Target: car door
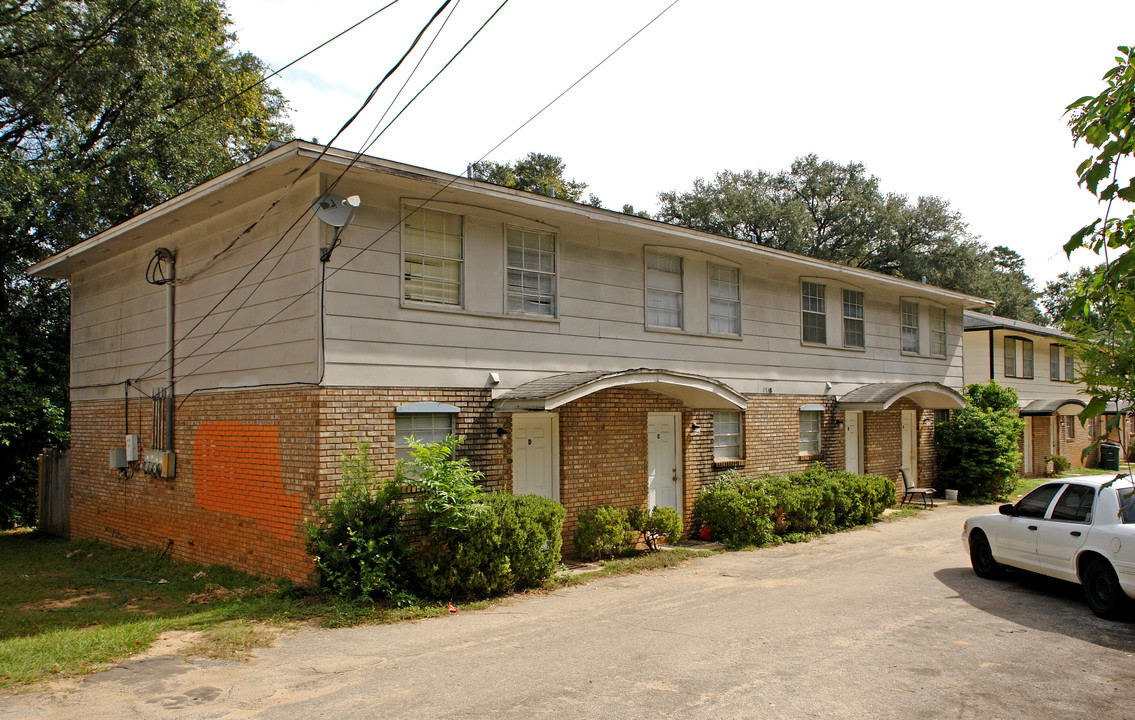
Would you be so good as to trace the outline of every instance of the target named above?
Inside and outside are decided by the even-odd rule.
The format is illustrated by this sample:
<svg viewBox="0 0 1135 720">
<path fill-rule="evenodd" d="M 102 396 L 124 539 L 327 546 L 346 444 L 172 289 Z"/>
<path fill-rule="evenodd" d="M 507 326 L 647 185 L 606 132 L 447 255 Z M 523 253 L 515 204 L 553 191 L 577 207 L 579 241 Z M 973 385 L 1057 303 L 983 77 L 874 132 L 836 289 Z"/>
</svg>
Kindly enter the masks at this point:
<svg viewBox="0 0 1135 720">
<path fill-rule="evenodd" d="M 1017 567 L 1034 571 L 1038 569 L 1037 556 L 1037 535 L 1040 525 L 1054 499 L 1063 487 L 1064 483 L 1048 483 L 1038 487 L 1015 504 L 1012 514 L 998 527 L 994 554 L 998 561 Z"/>
<path fill-rule="evenodd" d="M 1073 582 L 1077 580 L 1074 563 L 1075 554 L 1085 542 L 1090 528 L 1096 492 L 1092 487 L 1076 484 L 1068 484 L 1060 494 L 1047 517 L 1038 521 L 1037 542 L 1037 562 L 1041 573 Z"/>
</svg>

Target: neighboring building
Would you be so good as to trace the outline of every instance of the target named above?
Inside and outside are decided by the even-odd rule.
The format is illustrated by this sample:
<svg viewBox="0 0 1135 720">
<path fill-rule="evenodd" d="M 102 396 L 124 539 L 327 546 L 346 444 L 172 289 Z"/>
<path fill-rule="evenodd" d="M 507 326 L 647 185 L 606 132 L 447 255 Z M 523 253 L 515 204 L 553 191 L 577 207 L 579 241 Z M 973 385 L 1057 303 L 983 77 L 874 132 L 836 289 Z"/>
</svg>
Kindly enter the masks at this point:
<svg viewBox="0 0 1135 720">
<path fill-rule="evenodd" d="M 1026 423 L 1021 442 L 1023 456 L 1022 475 L 1043 475 L 1053 455 L 1065 456 L 1075 467 L 1096 467 L 1100 453 L 1096 449 L 1085 458 L 1082 454 L 1104 428 L 1104 418 L 1098 418 L 1081 425 L 1078 415 L 1090 399 L 1076 378 L 1071 336 L 1057 329 L 976 312 L 964 313 L 965 333 L 965 383 L 981 383 L 992 379 L 1017 391 L 1021 407 L 1021 415 Z"/>
<path fill-rule="evenodd" d="M 174 556 L 305 580 L 312 568 L 303 543 L 303 522 L 335 493 L 341 456 L 368 439 L 380 474 L 389 475 L 410 434 L 430 441 L 454 432 L 468 438 L 461 451 L 495 489 L 544 495 L 565 504 L 569 543 L 579 511 L 589 505 L 674 506 L 689 525 L 695 493 L 730 467 L 748 474 L 800 470 L 814 462 L 899 479 L 900 467 L 924 484 L 936 475 L 932 411 L 961 407 L 963 310 L 991 305 L 979 298 L 618 213 L 369 157 L 351 155 L 296 140 L 34 266 L 32 274 L 72 281 L 72 533 L 124 545 L 171 543 Z M 331 188 L 363 202 L 340 235 L 304 212 Z M 108 467 L 108 455 L 121 464 L 124 435 L 141 435 L 142 460 L 119 470 Z M 169 383 L 167 346 L 175 337 L 172 398 L 158 395 Z"/>
</svg>

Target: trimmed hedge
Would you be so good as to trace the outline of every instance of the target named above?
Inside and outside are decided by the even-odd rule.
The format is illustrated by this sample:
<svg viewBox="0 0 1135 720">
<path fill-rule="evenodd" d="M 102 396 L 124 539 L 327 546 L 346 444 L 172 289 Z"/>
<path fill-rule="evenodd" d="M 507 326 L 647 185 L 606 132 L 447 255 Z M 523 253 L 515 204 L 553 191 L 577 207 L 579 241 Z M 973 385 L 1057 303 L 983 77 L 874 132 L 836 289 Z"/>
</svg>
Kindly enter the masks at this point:
<svg viewBox="0 0 1135 720">
<path fill-rule="evenodd" d="M 634 540 L 636 534 L 629 522 L 627 514 L 624 510 L 608 505 L 584 508 L 577 516 L 577 526 L 573 538 L 576 552 L 583 559 L 595 559 L 603 557 L 613 557 L 626 551 Z"/>
<path fill-rule="evenodd" d="M 879 476 L 830 471 L 817 462 L 804 472 L 785 475 L 765 475 L 755 478 L 746 478 L 732 470 L 697 496 L 694 507 L 695 519 L 711 528 L 716 539 L 731 547 L 768 544 L 785 535 L 824 532 L 870 523 L 895 502 L 895 486 L 889 479 Z"/>
</svg>

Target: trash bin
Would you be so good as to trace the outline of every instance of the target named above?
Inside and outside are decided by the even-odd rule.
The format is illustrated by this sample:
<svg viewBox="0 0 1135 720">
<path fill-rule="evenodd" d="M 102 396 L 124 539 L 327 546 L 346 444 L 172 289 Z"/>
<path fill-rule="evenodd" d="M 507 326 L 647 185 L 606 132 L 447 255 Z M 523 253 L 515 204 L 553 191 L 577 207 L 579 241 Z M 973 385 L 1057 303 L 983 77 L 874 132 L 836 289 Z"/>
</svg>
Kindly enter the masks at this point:
<svg viewBox="0 0 1135 720">
<path fill-rule="evenodd" d="M 1100 446 L 1100 458 L 1099 467 L 1102 469 L 1118 471 L 1119 469 L 1121 445 L 1112 443 L 1102 443 Z"/>
</svg>

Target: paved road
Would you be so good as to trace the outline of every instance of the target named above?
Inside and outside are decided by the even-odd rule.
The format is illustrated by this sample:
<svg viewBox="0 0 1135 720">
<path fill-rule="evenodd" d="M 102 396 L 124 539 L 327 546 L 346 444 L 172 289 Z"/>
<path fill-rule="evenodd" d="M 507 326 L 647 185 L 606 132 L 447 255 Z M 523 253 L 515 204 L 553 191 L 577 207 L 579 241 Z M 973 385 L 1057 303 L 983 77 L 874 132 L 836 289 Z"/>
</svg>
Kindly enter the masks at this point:
<svg viewBox="0 0 1135 720">
<path fill-rule="evenodd" d="M 962 521 L 973 509 L 948 505 L 918 517 L 832 536 L 805 544 L 715 556 L 669 571 L 595 581 L 587 586 L 511 600 L 491 610 L 391 626 L 297 632 L 244 663 L 157 658 L 128 663 L 87 679 L 53 696 L 33 694 L 0 699 L 0 716 L 8 718 L 396 718 L 667 717 L 690 718 L 1114 718 L 1135 717 L 1135 624 L 1098 621 L 1079 598 L 1077 587 L 1035 578 L 1005 582 L 982 581 L 972 574 L 959 540 Z"/>
</svg>

